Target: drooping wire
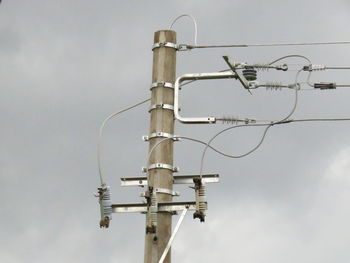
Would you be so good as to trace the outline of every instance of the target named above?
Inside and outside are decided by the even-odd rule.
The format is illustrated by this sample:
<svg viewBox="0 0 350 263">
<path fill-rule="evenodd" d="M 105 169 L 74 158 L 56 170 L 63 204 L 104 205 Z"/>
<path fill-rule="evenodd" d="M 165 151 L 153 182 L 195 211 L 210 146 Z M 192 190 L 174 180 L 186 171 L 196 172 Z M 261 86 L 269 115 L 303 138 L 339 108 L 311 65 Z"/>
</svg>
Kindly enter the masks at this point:
<svg viewBox="0 0 350 263">
<path fill-rule="evenodd" d="M 291 55 L 282 56 L 282 57 L 276 59 L 269 63 L 269 65 L 271 65 L 277 62 L 285 59 L 288 58 L 296 57 L 297 58 L 302 58 L 308 61 L 310 65 L 311 64 L 312 64 L 310 59 L 302 55 L 295 54 L 291 54 Z"/>
<path fill-rule="evenodd" d="M 198 32 L 196 19 L 191 15 L 189 14 L 184 14 L 182 15 L 181 15 L 175 18 L 171 24 L 169 28 L 170 29 L 172 29 L 173 26 L 180 18 L 185 17 L 189 17 L 192 21 L 194 25 L 194 31 L 195 29 L 194 38 L 194 45 L 197 46 L 197 38 Z"/>
<path fill-rule="evenodd" d="M 98 168 L 101 186 L 105 185 L 105 181 L 103 179 L 103 175 L 101 165 L 101 148 L 103 131 L 106 124 L 109 120 L 118 115 L 122 113 L 132 109 L 145 103 L 151 100 L 149 99 L 147 99 L 128 107 L 121 110 L 117 112 L 113 113 L 106 118 L 102 123 L 100 127 L 99 132 L 97 148 L 97 156 Z"/>
</svg>

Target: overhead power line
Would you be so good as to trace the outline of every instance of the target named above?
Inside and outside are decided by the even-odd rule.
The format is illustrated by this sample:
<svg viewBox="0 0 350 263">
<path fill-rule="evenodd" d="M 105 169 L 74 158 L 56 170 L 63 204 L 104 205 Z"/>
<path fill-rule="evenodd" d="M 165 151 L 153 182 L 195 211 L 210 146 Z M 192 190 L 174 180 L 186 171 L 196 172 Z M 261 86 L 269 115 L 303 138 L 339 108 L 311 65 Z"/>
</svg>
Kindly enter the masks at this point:
<svg viewBox="0 0 350 263">
<path fill-rule="evenodd" d="M 214 45 L 185 45 L 187 49 L 196 49 L 215 48 L 236 48 L 257 47 L 268 47 L 289 46 L 308 46 L 329 45 L 337 45 L 350 44 L 350 41 L 334 41 L 330 42 L 308 42 L 288 43 L 264 43 L 244 44 L 234 44 Z"/>
</svg>

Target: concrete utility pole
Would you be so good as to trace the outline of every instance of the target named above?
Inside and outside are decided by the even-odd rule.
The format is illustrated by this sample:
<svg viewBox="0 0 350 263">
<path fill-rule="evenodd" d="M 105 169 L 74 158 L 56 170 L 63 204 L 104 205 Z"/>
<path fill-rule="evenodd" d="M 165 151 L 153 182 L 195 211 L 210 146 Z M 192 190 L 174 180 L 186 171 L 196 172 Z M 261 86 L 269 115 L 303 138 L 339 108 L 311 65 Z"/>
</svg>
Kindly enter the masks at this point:
<svg viewBox="0 0 350 263">
<path fill-rule="evenodd" d="M 100 227 L 108 227 L 113 213 L 139 213 L 146 214 L 146 227 L 144 263 L 171 263 L 171 256 L 170 249 L 175 236 L 187 211 L 190 210 L 195 211 L 193 217 L 199 219 L 204 222 L 207 205 L 205 194 L 205 184 L 219 182 L 219 174 L 189 175 L 172 175 L 179 170 L 173 164 L 173 143 L 179 138 L 174 135 L 174 117 L 178 111 L 174 109 L 174 101 L 177 106 L 179 101 L 175 96 L 178 92 L 181 82 L 175 82 L 176 58 L 176 52 L 181 49 L 176 43 L 176 32 L 169 30 L 162 30 L 154 33 L 153 58 L 153 70 L 151 90 L 150 125 L 150 134 L 144 137 L 144 141 L 149 141 L 149 157 L 148 166 L 143 168 L 143 172 L 147 172 L 147 176 L 121 177 L 121 186 L 133 186 L 142 187 L 147 190 L 140 195 L 146 198 L 146 202 L 138 203 L 111 204 L 110 188 L 103 184 L 99 189 L 99 199 L 101 214 Z M 192 184 L 195 194 L 195 201 L 183 201 L 173 202 L 173 196 L 180 196 L 179 192 L 173 190 L 173 184 Z M 186 74 L 188 80 L 223 78 L 233 77 L 235 75 L 219 72 L 214 73 Z M 181 216 L 172 234 L 172 216 L 182 210 Z M 199 123 L 211 123 L 213 118 L 206 118 L 204 122 L 201 117 Z M 199 118 L 190 118 L 190 123 L 197 123 Z M 183 117 L 178 119 L 183 122 Z"/>
<path fill-rule="evenodd" d="M 153 63 L 152 86 L 151 90 L 152 94 L 151 98 L 149 151 L 159 141 L 174 134 L 174 114 L 173 110 L 174 100 L 174 91 L 173 86 L 175 81 L 176 63 L 176 49 L 170 43 L 176 44 L 176 32 L 169 30 L 161 30 L 154 33 L 154 43 L 160 45 L 153 47 Z M 149 200 L 153 199 L 156 203 L 163 202 L 172 202 L 173 176 L 173 140 L 169 139 L 158 145 L 154 150 L 150 158 L 148 165 L 148 189 L 150 196 Z M 146 223 L 145 251 L 144 260 L 145 263 L 158 263 L 163 252 L 171 235 L 172 229 L 172 213 L 168 212 L 158 212 L 153 215 L 157 218 L 152 220 L 152 215 L 148 212 Z M 170 250 L 164 262 L 169 263 L 171 262 Z"/>
</svg>

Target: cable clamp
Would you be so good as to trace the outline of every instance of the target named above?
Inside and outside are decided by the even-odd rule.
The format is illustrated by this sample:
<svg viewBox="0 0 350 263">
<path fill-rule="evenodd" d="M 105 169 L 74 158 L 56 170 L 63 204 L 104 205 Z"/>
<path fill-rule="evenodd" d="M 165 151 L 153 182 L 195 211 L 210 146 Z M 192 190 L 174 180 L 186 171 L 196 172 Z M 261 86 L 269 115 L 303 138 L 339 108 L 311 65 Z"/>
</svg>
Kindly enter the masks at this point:
<svg viewBox="0 0 350 263">
<path fill-rule="evenodd" d="M 160 109 L 165 109 L 174 111 L 174 106 L 169 104 L 159 103 L 158 104 L 154 104 L 150 106 L 149 111 L 150 112 L 155 109 L 162 108 Z"/>
<path fill-rule="evenodd" d="M 144 167 L 142 168 L 142 172 L 146 173 L 148 171 L 154 169 L 164 169 L 171 170 L 173 172 L 179 172 L 179 167 L 175 167 L 171 165 L 162 163 L 153 163 L 155 164 L 151 164 L 148 168 Z"/>
<path fill-rule="evenodd" d="M 175 141 L 179 141 L 179 138 L 175 135 L 163 132 L 155 132 L 157 133 L 152 133 L 148 136 L 146 135 L 142 137 L 144 141 L 148 141 L 153 138 L 159 138 L 157 137 L 168 138 L 172 138 L 174 142 Z"/>
<path fill-rule="evenodd" d="M 163 87 L 167 88 L 174 89 L 174 84 L 173 84 L 169 82 L 155 82 L 151 84 L 151 91 L 154 88 L 159 87 Z"/>
<path fill-rule="evenodd" d="M 187 51 L 191 50 L 191 47 L 189 45 L 185 44 L 179 44 L 178 47 L 178 51 Z"/>
<path fill-rule="evenodd" d="M 321 82 L 319 83 L 314 83 L 314 88 L 317 89 L 323 90 L 328 89 L 336 89 L 336 83 L 328 82 Z"/>
<path fill-rule="evenodd" d="M 174 43 L 168 42 L 157 42 L 159 43 L 154 43 L 152 47 L 152 51 L 157 48 L 164 47 L 172 48 L 176 50 L 178 50 L 178 45 Z"/>
</svg>

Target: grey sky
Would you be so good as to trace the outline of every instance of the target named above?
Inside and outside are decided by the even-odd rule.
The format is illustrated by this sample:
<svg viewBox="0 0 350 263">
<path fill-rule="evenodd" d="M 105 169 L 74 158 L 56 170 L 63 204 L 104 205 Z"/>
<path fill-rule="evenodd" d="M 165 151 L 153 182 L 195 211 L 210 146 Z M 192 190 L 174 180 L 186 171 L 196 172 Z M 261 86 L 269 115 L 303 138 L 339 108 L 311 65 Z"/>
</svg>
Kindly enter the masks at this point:
<svg viewBox="0 0 350 263">
<path fill-rule="evenodd" d="M 350 4 L 345 0 L 323 1 L 126 1 L 53 1 L 28 1 L 4 0 L 0 6 L 0 111 L 1 134 L 0 163 L 1 204 L 0 215 L 0 261 L 5 263 L 118 262 L 142 262 L 144 241 L 144 215 L 115 215 L 108 230 L 98 229 L 99 209 L 96 198 L 92 195 L 99 183 L 96 158 L 97 130 L 103 119 L 111 113 L 149 97 L 152 61 L 151 45 L 154 31 L 168 28 L 172 20 L 180 14 L 190 13 L 198 20 L 198 44 L 258 43 L 349 40 Z M 203 171 L 221 173 L 221 183 L 208 186 L 209 209 L 206 224 L 201 224 L 187 216 L 173 246 L 173 262 L 177 262 L 308 263 L 349 262 L 349 248 L 350 152 L 350 123 L 303 123 L 274 127 L 269 132 L 263 145 L 257 152 L 243 159 L 229 160 L 208 151 Z M 234 80 L 197 82 L 183 89 L 182 103 L 183 115 L 224 115 L 265 119 L 281 119 L 288 113 L 293 105 L 293 92 L 256 90 L 252 97 Z M 103 140 L 103 170 L 111 187 L 113 202 L 138 202 L 140 189 L 122 189 L 119 185 L 119 176 L 138 176 L 147 156 L 147 144 L 140 139 L 148 130 L 149 115 L 146 104 L 108 123 Z M 193 72 L 210 72 L 226 68 L 222 55 L 228 55 L 236 60 L 254 63 L 267 62 L 288 54 L 301 54 L 309 57 L 314 63 L 335 66 L 350 66 L 350 45 L 314 47 L 290 47 L 202 50 L 177 53 L 177 75 Z M 299 102 L 294 118 L 315 117 L 350 117 L 348 88 L 322 92 L 306 91 L 300 93 Z M 246 151 L 257 143 L 262 133 L 262 128 L 246 128 L 226 133 L 213 143 L 226 152 L 239 154 Z M 198 173 L 202 146 L 183 141 L 176 144 L 175 161 L 183 174 Z M 226 125 L 188 126 L 176 123 L 176 134 L 195 137 L 206 140 Z M 313 74 L 312 80 L 350 84 L 349 71 L 328 71 Z M 180 43 L 193 43 L 193 27 L 191 21 L 185 18 L 174 25 Z M 293 83 L 295 74 L 270 71 L 259 73 L 259 80 L 278 81 Z M 193 198 L 190 188 L 180 187 L 181 200 Z M 289 59 L 287 63 L 305 63 L 299 59 Z"/>
</svg>

